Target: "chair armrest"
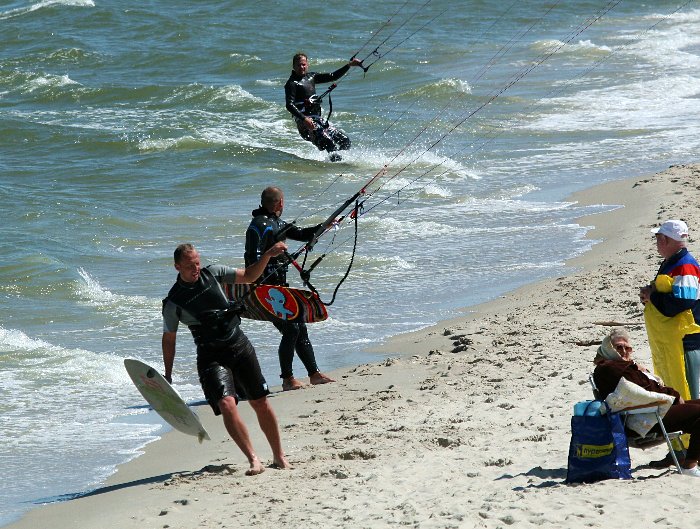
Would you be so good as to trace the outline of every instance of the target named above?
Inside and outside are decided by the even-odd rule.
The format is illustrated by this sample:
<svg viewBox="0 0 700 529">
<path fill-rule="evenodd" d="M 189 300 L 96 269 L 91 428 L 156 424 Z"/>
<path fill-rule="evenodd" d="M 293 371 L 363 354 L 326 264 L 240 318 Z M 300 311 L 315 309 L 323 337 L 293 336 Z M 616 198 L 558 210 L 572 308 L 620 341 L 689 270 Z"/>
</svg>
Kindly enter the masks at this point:
<svg viewBox="0 0 700 529">
<path fill-rule="evenodd" d="M 654 413 L 658 411 L 658 407 L 662 405 L 666 404 L 666 401 L 657 401 L 642 405 L 634 406 L 618 410 L 618 412 L 622 413 L 633 414 L 650 413 Z"/>
</svg>

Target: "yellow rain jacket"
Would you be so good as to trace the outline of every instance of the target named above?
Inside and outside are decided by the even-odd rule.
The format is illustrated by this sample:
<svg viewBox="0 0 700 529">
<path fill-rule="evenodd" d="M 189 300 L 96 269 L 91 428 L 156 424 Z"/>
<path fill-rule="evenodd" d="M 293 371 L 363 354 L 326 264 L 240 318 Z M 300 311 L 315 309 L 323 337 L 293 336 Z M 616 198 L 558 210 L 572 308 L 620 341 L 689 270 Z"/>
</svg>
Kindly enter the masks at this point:
<svg viewBox="0 0 700 529">
<path fill-rule="evenodd" d="M 684 400 L 690 400 L 690 393 L 686 379 L 683 342 L 683 337 L 687 334 L 700 333 L 700 327 L 695 322 L 690 308 L 672 317 L 666 317 L 650 302 L 645 305 L 644 316 L 647 333 L 651 350 L 653 366 L 655 374 L 662 378 L 665 385 L 676 389 Z M 655 287 L 657 291 L 664 293 L 672 292 L 673 278 L 668 275 L 658 275 L 655 280 Z"/>
</svg>

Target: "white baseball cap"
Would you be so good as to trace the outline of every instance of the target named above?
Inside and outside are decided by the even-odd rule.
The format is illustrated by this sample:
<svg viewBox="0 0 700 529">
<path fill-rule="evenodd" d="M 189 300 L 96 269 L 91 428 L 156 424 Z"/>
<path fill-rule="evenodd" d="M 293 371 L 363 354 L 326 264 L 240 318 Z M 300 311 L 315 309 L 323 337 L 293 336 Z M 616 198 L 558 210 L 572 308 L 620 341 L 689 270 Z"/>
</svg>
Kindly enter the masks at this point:
<svg viewBox="0 0 700 529">
<path fill-rule="evenodd" d="M 660 227 L 652 229 L 651 232 L 655 234 L 659 233 L 679 242 L 687 241 L 689 236 L 689 231 L 686 223 L 680 220 L 666 220 Z"/>
</svg>

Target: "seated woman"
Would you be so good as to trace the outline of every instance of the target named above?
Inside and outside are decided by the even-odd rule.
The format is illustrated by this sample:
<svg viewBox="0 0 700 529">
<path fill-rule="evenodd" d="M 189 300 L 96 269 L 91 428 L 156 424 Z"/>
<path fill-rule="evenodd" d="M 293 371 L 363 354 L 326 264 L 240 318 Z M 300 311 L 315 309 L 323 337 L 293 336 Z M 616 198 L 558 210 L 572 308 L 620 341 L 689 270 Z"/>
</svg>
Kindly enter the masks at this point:
<svg viewBox="0 0 700 529">
<path fill-rule="evenodd" d="M 635 363 L 632 357 L 632 351 L 629 335 L 623 328 L 614 328 L 604 340 L 602 344 L 598 349 L 594 362 L 596 366 L 593 376 L 599 392 L 599 398 L 604 399 L 615 390 L 621 377 L 650 391 L 671 395 L 675 400 L 663 419 L 664 425 L 668 431 L 682 431 L 690 435 L 690 441 L 685 460 L 681 463 L 683 474 L 700 477 L 700 470 L 697 463 L 700 458 L 700 400 L 684 401 L 676 390 L 663 384 L 659 379 L 642 367 Z M 661 433 L 658 424 L 653 427 L 652 431 Z"/>
</svg>

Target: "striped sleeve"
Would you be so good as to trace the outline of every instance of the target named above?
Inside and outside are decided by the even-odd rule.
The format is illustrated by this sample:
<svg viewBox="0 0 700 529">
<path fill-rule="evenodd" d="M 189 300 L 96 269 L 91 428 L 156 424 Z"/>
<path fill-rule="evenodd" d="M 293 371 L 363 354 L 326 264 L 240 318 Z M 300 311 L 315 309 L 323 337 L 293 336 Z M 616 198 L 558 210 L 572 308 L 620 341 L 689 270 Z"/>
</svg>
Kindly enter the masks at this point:
<svg viewBox="0 0 700 529">
<path fill-rule="evenodd" d="M 679 299 L 692 300 L 697 300 L 700 296 L 700 269 L 696 264 L 686 262 L 674 268 L 671 273 L 673 280 L 673 296 Z"/>
</svg>

